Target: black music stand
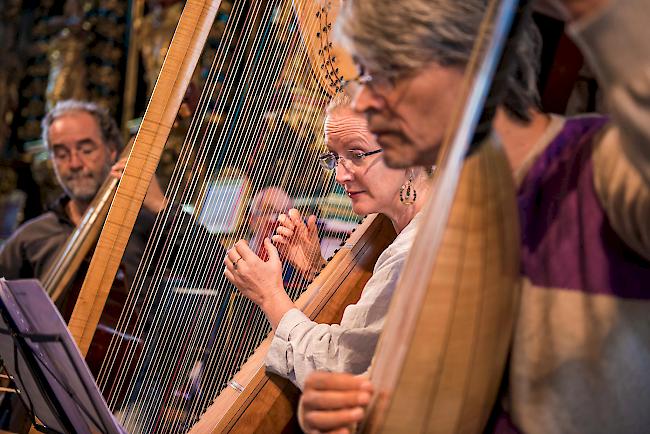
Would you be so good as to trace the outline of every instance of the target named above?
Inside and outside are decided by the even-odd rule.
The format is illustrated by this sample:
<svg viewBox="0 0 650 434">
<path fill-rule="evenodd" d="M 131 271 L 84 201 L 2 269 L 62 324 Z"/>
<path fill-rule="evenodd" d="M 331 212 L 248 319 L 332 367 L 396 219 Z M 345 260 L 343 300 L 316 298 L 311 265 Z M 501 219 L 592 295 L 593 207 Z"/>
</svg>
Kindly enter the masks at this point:
<svg viewBox="0 0 650 434">
<path fill-rule="evenodd" d="M 30 413 L 34 423 L 38 419 L 37 430 L 49 433 L 91 433 L 122 434 L 126 432 L 119 424 L 111 413 L 75 343 L 57 309 L 36 280 L 24 280 L 8 281 L 0 278 L 0 356 L 6 369 L 15 382 L 19 396 Z"/>
</svg>

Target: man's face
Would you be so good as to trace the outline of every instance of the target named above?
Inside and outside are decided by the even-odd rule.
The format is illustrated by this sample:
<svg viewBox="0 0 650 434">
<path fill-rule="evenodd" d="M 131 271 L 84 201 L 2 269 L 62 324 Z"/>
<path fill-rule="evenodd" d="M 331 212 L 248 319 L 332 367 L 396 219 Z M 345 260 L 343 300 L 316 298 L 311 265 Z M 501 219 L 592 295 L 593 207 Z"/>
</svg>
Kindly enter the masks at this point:
<svg viewBox="0 0 650 434">
<path fill-rule="evenodd" d="M 277 225 L 277 219 L 279 214 L 286 213 L 291 206 L 291 200 L 287 194 L 278 188 L 273 187 L 261 190 L 252 201 L 252 205 L 250 211 L 250 228 L 253 233 L 260 233 L 264 235 L 272 233 Z"/>
<path fill-rule="evenodd" d="M 55 173 L 59 182 L 67 194 L 74 200 L 87 203 L 92 200 L 104 180 L 108 175 L 117 155 L 117 151 L 103 142 L 99 128 L 94 117 L 88 113 L 79 111 L 80 112 L 69 112 L 58 118 L 50 125 L 48 139 Z"/>
<path fill-rule="evenodd" d="M 442 141 L 459 96 L 463 75 L 462 68 L 446 67 L 433 63 L 409 75 L 398 79 L 390 84 L 379 77 L 371 79 L 368 83 L 360 86 L 354 98 L 353 107 L 356 111 L 364 113 L 367 117 L 369 129 L 375 136 L 378 143 L 384 150 L 383 156 L 388 166 L 398 168 L 420 165 L 433 165 L 436 161 L 438 149 Z"/>
</svg>

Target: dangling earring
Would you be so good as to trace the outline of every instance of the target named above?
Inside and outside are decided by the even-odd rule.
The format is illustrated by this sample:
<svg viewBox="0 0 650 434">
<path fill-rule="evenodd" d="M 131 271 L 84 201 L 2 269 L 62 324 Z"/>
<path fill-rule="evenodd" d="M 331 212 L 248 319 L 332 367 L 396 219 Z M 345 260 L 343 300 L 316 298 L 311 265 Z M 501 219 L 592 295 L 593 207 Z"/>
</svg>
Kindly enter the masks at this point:
<svg viewBox="0 0 650 434">
<path fill-rule="evenodd" d="M 409 171 L 408 181 L 401 186 L 399 196 L 401 202 L 405 205 L 411 205 L 415 202 L 417 197 L 417 193 L 412 183 L 413 177 L 412 171 Z"/>
</svg>

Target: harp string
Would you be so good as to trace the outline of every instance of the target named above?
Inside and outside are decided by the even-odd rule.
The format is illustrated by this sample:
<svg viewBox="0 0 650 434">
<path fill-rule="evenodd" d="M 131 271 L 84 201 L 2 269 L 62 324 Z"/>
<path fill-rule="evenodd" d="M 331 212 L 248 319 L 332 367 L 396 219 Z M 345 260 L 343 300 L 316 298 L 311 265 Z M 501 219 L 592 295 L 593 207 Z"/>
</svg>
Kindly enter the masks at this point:
<svg viewBox="0 0 650 434">
<path fill-rule="evenodd" d="M 117 390 L 127 387 L 126 395 L 136 402 L 147 402 L 141 410 L 126 413 L 126 425 L 146 426 L 150 428 L 173 411 L 167 403 L 174 400 L 174 393 L 183 389 L 187 372 L 192 370 L 198 359 L 193 349 L 203 348 L 206 364 L 222 375 L 212 376 L 201 385 L 201 398 L 191 402 L 189 419 L 196 417 L 205 408 L 203 401 L 211 400 L 232 374 L 233 369 L 244 361 L 261 339 L 248 328 L 262 328 L 264 336 L 269 329 L 262 313 L 249 302 L 228 288 L 222 274 L 221 258 L 212 261 L 213 270 L 207 273 L 203 265 L 208 259 L 201 256 L 205 246 L 219 241 L 214 237 L 181 240 L 180 246 L 184 253 L 181 262 L 173 265 L 171 275 L 190 275 L 186 282 L 190 289 L 218 288 L 189 299 L 186 294 L 170 289 L 164 281 L 164 266 L 156 268 L 151 289 L 145 289 L 144 278 L 148 272 L 139 270 L 138 293 L 144 292 L 146 302 L 140 318 L 151 319 L 151 335 L 145 337 L 143 320 L 138 321 L 136 337 L 145 341 L 140 356 L 132 343 L 128 344 L 131 359 L 138 359 L 136 372 L 141 372 L 146 355 L 155 354 L 139 385 L 121 383 Z M 221 113 L 228 112 L 221 129 L 218 122 L 209 122 L 206 131 L 198 141 L 199 149 L 191 170 L 198 174 L 206 161 L 210 161 L 203 177 L 206 181 L 224 174 L 225 167 L 243 167 L 250 176 L 250 183 L 256 188 L 261 185 L 272 164 L 267 158 L 259 168 L 251 169 L 260 156 L 255 151 L 249 156 L 231 151 L 235 149 L 253 149 L 259 152 L 268 132 L 259 113 L 283 113 L 283 101 L 269 84 L 293 54 L 290 49 L 280 57 L 284 45 L 278 44 L 269 51 L 260 39 L 250 52 L 276 51 L 276 69 L 264 77 L 258 76 L 263 70 L 253 62 L 245 68 L 237 85 L 234 81 L 240 77 L 236 70 L 245 55 L 247 43 L 241 41 L 242 49 L 227 66 L 231 69 L 219 90 L 219 97 L 211 112 L 207 108 L 212 98 L 205 98 L 200 113 L 209 113 L 209 118 L 221 118 Z M 205 198 L 209 190 L 209 181 L 199 185 L 193 181 L 183 187 L 176 182 L 168 196 L 173 203 L 183 203 L 196 197 Z M 152 252 L 163 246 L 164 255 L 159 264 L 165 265 L 171 245 L 176 243 L 177 232 L 162 242 L 162 231 L 169 223 L 157 221 L 153 236 L 154 242 L 143 262 L 154 263 Z M 214 205 L 214 197 L 200 202 L 203 208 L 212 206 L 221 212 L 238 192 L 234 191 L 219 205 Z M 288 170 L 272 175 L 270 184 L 285 187 L 291 175 Z M 279 33 L 296 45 L 297 36 L 290 37 L 291 25 L 289 20 Z M 290 142 L 280 145 L 289 150 L 303 145 L 296 134 Z M 186 220 L 190 217 L 169 211 L 165 213 L 165 220 Z M 260 19 L 260 29 L 269 22 L 275 3 Z M 314 148 L 306 153 L 306 166 L 313 162 L 318 149 Z M 183 318 L 194 318 L 192 333 L 184 329 Z M 318 117 L 314 109 L 303 121 L 314 124 Z M 179 337 L 179 328 L 186 347 L 181 349 L 174 343 Z M 160 390 L 159 383 L 163 377 L 175 379 Z M 226 350 L 228 341 L 240 344 L 233 352 Z M 237 110 L 223 110 L 230 98 Z M 234 238 L 245 238 L 244 227 L 240 227 Z M 320 182 L 314 177 L 307 186 L 314 189 Z M 265 93 L 257 89 L 264 83 L 270 90 Z M 233 125 L 240 118 L 245 118 L 239 129 Z M 113 408 L 119 404 L 116 393 L 111 403 Z M 179 158 L 185 167 L 190 163 L 188 158 Z M 298 59 L 308 62 L 305 50 Z M 299 70 L 288 77 L 296 82 Z M 257 12 L 249 10 L 250 20 L 254 20 Z M 220 67 L 214 78 L 215 84 L 222 71 Z M 233 89 L 238 98 L 227 97 Z M 298 290 L 293 290 L 290 296 L 295 299 Z M 263 95 L 263 103 L 258 105 L 259 95 Z M 226 61 L 213 62 L 223 67 Z M 177 175 L 175 180 L 182 181 L 183 175 Z M 134 304 L 130 310 L 132 316 L 136 310 Z M 156 299 L 160 302 L 153 313 Z M 133 296 L 132 304 L 140 297 Z M 205 349 L 209 342 L 212 350 Z M 119 349 L 124 344 L 114 344 Z"/>
<path fill-rule="evenodd" d="M 146 247 L 145 252 L 143 256 L 144 260 L 140 263 L 128 298 L 122 315 L 117 330 L 129 331 L 129 329 L 125 324 L 131 319 L 135 306 L 133 300 L 138 298 L 143 288 L 137 284 L 142 281 L 141 278 L 143 271 L 149 269 L 153 258 L 150 252 L 159 249 L 158 243 L 149 242 Z M 110 354 L 103 366 L 98 379 L 98 384 L 103 385 L 113 366 L 117 352 L 116 352 L 124 341 L 113 339 L 108 354 Z M 166 208 L 157 218 L 154 227 L 153 234 L 160 233 L 160 228 L 163 227 L 170 214 L 170 209 Z M 197 118 L 194 118 L 189 129 L 188 138 L 194 136 L 198 131 L 198 123 Z M 182 147 L 180 157 L 180 161 L 186 161 L 188 154 L 188 140 L 186 139 Z M 166 195 L 173 204 L 177 191 L 169 188 Z M 179 185 L 174 181 L 178 176 L 178 172 L 176 169 L 171 178 L 170 186 Z M 201 100 L 205 100 L 207 86 L 200 96 L 199 110 L 202 106 Z M 131 345 L 126 349 L 128 355 L 134 350 L 135 346 Z M 145 305 L 152 294 L 147 294 L 145 301 Z M 214 63 L 213 65 L 210 74 L 214 74 Z M 125 378 L 120 378 L 119 387 L 121 382 Z M 159 241 L 159 238 L 153 237 L 151 238 Z M 136 330 L 135 336 L 139 335 Z M 224 38 L 228 35 L 226 31 Z"/>
<path fill-rule="evenodd" d="M 178 193 L 178 177 L 183 174 L 185 170 L 178 170 L 180 166 L 186 168 L 190 154 L 190 148 L 187 144 L 193 142 L 200 131 L 200 119 L 204 116 L 208 106 L 205 102 L 208 95 L 214 93 L 214 86 L 206 85 L 201 93 L 197 109 L 198 116 L 192 118 L 187 137 L 182 146 L 179 158 L 179 162 L 172 175 L 166 195 L 171 203 L 175 203 L 175 198 Z M 143 256 L 144 260 L 140 262 L 135 276 L 134 283 L 129 294 L 124 311 L 117 326 L 117 330 L 128 330 L 127 324 L 132 318 L 135 305 L 132 300 L 140 295 L 142 287 L 136 284 L 141 281 L 142 272 L 149 269 L 153 257 L 150 252 L 158 248 L 158 243 L 147 243 Z M 115 361 L 116 349 L 123 341 L 119 339 L 113 339 L 108 353 L 110 357 L 106 360 L 98 377 L 98 384 L 104 384 L 107 376 Z M 212 65 L 206 83 L 210 85 L 211 79 L 224 65 L 216 66 L 216 61 L 222 57 L 223 46 L 229 46 L 233 33 L 228 26 L 224 31 L 223 40 L 227 43 L 221 45 Z M 166 209 L 158 215 L 153 230 L 153 234 L 159 234 L 161 229 L 169 218 L 170 208 Z M 134 346 L 130 345 L 129 351 L 133 351 Z M 151 238 L 159 241 L 158 237 Z"/>
<path fill-rule="evenodd" d="M 180 315 L 177 314 L 177 309 L 175 309 L 176 299 L 181 298 L 178 294 L 172 294 L 172 296 L 169 300 L 164 303 L 169 305 L 171 310 L 170 315 L 173 318 L 180 318 Z M 159 334 L 162 337 L 158 339 L 157 346 L 163 348 L 168 346 L 169 339 L 164 335 L 166 335 L 164 327 Z M 152 373 L 156 373 L 165 372 L 158 368 L 154 365 L 152 369 L 148 371 Z M 144 383 L 142 387 L 141 392 L 147 390 L 149 380 L 145 377 Z M 232 165 L 232 161 L 226 161 L 224 165 L 228 166 Z M 230 129 L 227 124 L 225 124 L 224 128 L 226 131 Z M 156 384 L 156 377 L 150 382 Z M 232 64 L 238 64 L 237 58 Z M 176 274 L 176 270 L 172 270 L 172 274 Z M 145 353 L 149 353 L 149 351 L 145 349 Z M 224 85 L 228 86 L 227 81 Z M 208 169 L 208 172 L 211 172 L 211 169 Z M 155 319 L 154 322 L 159 323 Z"/>
<path fill-rule="evenodd" d="M 265 320 L 263 319 L 263 315 L 261 318 L 258 311 L 254 311 L 255 315 L 255 321 L 259 323 L 262 322 L 265 324 Z M 233 363 L 235 359 L 234 358 L 230 358 L 229 362 Z M 282 185 L 282 182 L 278 182 L 280 183 L 275 183 L 281 185 Z M 251 335 L 249 334 L 248 336 L 250 337 Z M 245 343 L 244 347 L 246 345 Z M 245 350 L 244 353 L 246 352 Z M 239 301 L 241 301 L 240 299 Z M 227 372 L 227 369 L 226 370 Z"/>
<path fill-rule="evenodd" d="M 235 34 L 233 27 L 230 23 L 234 20 L 238 20 L 242 7 L 235 7 L 233 11 L 225 30 L 223 39 L 225 43 L 220 46 L 208 76 L 207 85 L 202 92 L 196 116 L 191 120 L 195 136 L 188 136 L 183 145 L 180 158 L 181 164 L 177 165 L 173 173 L 166 195 L 171 203 L 181 202 L 178 198 L 181 180 L 191 159 L 192 147 L 199 132 L 198 125 L 206 115 L 208 108 L 207 96 L 214 93 L 217 81 L 211 82 L 209 78 L 218 76 L 223 70 L 226 54 L 223 47 L 229 47 Z M 162 228 L 172 216 L 173 207 L 168 207 L 159 215 L 154 228 L 153 235 L 148 244 L 131 291 L 127 305 L 130 309 L 124 309 L 122 325 L 129 322 L 135 310 L 135 301 L 141 297 L 146 288 L 143 276 L 150 267 L 153 261 L 152 251 L 160 249 L 163 253 L 162 262 L 168 261 L 169 249 L 163 249 L 158 245 L 161 241 Z M 144 309 L 140 314 L 144 317 L 150 316 L 153 306 L 152 300 L 156 295 L 158 290 L 152 290 L 144 293 L 144 299 L 143 303 Z M 133 357 L 137 346 L 130 342 L 126 360 L 130 361 Z M 142 337 L 144 322 L 139 322 L 133 335 L 139 338 Z M 151 287 L 159 287 L 161 277 L 159 271 L 151 281 Z M 121 340 L 117 339 L 113 341 L 114 347 L 119 347 L 125 343 Z M 118 391 L 123 385 L 124 377 L 120 377 Z M 114 408 L 115 404 L 115 398 L 108 403 Z M 109 369 L 114 369 L 113 365 L 109 363 Z M 219 96 L 222 92 L 222 88 L 220 88 Z"/>
</svg>

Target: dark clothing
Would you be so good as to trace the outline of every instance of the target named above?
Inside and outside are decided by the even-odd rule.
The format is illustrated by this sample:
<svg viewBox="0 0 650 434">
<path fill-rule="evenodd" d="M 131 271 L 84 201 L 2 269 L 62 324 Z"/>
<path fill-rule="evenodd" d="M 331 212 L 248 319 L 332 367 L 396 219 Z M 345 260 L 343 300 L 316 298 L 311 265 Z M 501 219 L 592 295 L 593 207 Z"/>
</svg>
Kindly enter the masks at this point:
<svg viewBox="0 0 650 434">
<path fill-rule="evenodd" d="M 44 214 L 25 223 L 0 247 L 0 276 L 9 279 L 32 278 L 42 279 L 55 258 L 58 250 L 66 241 L 76 227 L 66 214 L 65 207 L 70 200 L 67 196 L 63 196 Z M 122 261 L 128 282 L 132 282 L 150 234 L 153 228 L 156 216 L 151 212 L 142 208 L 135 223 L 133 231 L 126 248 Z"/>
</svg>

